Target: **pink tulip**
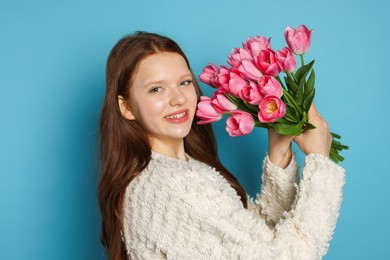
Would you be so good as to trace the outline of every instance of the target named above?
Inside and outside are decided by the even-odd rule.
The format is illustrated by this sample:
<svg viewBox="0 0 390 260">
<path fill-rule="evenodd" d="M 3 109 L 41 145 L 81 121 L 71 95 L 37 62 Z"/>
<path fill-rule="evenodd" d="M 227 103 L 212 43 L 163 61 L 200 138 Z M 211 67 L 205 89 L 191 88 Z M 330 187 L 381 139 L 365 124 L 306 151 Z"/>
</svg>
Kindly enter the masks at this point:
<svg viewBox="0 0 390 260">
<path fill-rule="evenodd" d="M 220 69 L 220 73 L 218 76 L 218 80 L 221 85 L 221 87 L 224 91 L 229 93 L 237 97 L 238 97 L 241 90 L 243 88 L 247 85 L 247 81 L 243 78 L 241 76 L 238 70 L 234 67 L 230 69 L 226 68 L 222 68 Z"/>
<path fill-rule="evenodd" d="M 253 119 L 252 115 L 246 112 L 236 110 L 238 111 L 233 111 L 231 112 L 232 116 L 227 119 L 226 124 L 226 129 L 230 136 L 234 137 L 235 136 L 239 136 L 246 135 L 252 132 L 255 125 L 254 119 Z"/>
<path fill-rule="evenodd" d="M 256 66 L 252 56 L 249 51 L 242 48 L 234 48 L 228 57 L 227 63 L 233 67 L 237 68 L 237 69 L 244 78 L 248 78 L 248 79 L 256 81 L 262 74 L 260 70 Z"/>
<path fill-rule="evenodd" d="M 233 71 L 231 71 L 230 76 L 229 86 L 229 90 L 228 92 L 236 96 L 239 96 L 239 92 L 248 84 L 247 81 L 238 74 Z"/>
<path fill-rule="evenodd" d="M 283 90 L 281 85 L 277 79 L 275 77 L 269 76 L 266 75 L 266 76 L 261 77 L 258 81 L 258 85 L 260 92 L 263 96 L 272 95 L 270 96 L 275 96 L 279 98 L 283 95 Z"/>
<path fill-rule="evenodd" d="M 270 40 L 263 36 L 262 37 L 256 36 L 255 37 L 249 38 L 247 39 L 245 43 L 243 43 L 243 48 L 249 52 L 252 56 L 253 58 L 259 55 L 260 51 L 267 49 L 271 49 L 271 45 Z"/>
<path fill-rule="evenodd" d="M 196 116 L 202 120 L 197 122 L 199 124 L 206 124 L 214 122 L 219 120 L 222 118 L 223 114 L 217 112 L 213 106 L 212 103 L 212 99 L 208 97 L 204 96 L 200 96 L 200 101 L 197 106 L 198 108 L 197 113 L 196 111 Z"/>
<path fill-rule="evenodd" d="M 222 90 L 217 90 L 219 91 L 214 92 L 212 99 L 212 105 L 213 107 L 217 112 L 222 114 L 229 111 L 235 110 L 237 109 L 237 105 L 236 105 L 229 100 L 225 94 L 226 93 Z"/>
<path fill-rule="evenodd" d="M 285 115 L 286 111 L 286 106 L 281 99 L 275 96 L 266 96 L 266 97 L 262 99 L 261 103 L 259 104 L 259 108 L 258 117 L 261 122 L 265 123 L 269 123 L 274 122 Z"/>
<path fill-rule="evenodd" d="M 217 82 L 217 77 L 219 73 L 219 69 L 215 64 L 211 63 L 209 65 L 204 68 L 202 72 L 199 76 L 200 80 L 205 83 L 212 87 L 217 88 L 221 85 Z"/>
<path fill-rule="evenodd" d="M 217 81 L 218 83 L 223 89 L 228 90 L 228 87 L 230 79 L 230 71 L 231 69 L 226 66 L 222 65 L 219 70 L 219 73 L 217 77 Z"/>
<path fill-rule="evenodd" d="M 240 48 L 233 48 L 231 52 L 228 56 L 228 58 L 227 63 L 233 67 L 234 67 L 238 68 L 241 64 L 243 59 L 253 59 L 251 55 L 247 50 Z"/>
<path fill-rule="evenodd" d="M 267 50 L 262 50 L 257 58 L 257 65 L 262 73 L 265 75 L 276 76 L 281 72 L 281 69 L 278 64 L 275 56 L 275 52 L 274 51 L 270 49 L 265 49 Z"/>
<path fill-rule="evenodd" d="M 284 36 L 287 43 L 290 48 L 295 54 L 300 55 L 305 53 L 309 50 L 310 46 L 311 39 L 311 35 L 314 31 L 313 30 L 309 30 L 305 25 L 300 25 L 296 30 L 292 27 L 288 27 L 285 29 Z"/>
<path fill-rule="evenodd" d="M 282 71 L 285 72 L 292 73 L 296 68 L 296 61 L 294 56 L 291 51 L 288 47 L 284 47 L 282 50 L 278 50 L 275 55 L 278 63 Z"/>
<path fill-rule="evenodd" d="M 248 85 L 243 88 L 239 94 L 240 98 L 245 101 L 253 105 L 259 105 L 261 100 L 262 100 L 263 96 L 260 92 L 259 89 L 258 85 L 255 82 L 251 81 Z"/>
</svg>

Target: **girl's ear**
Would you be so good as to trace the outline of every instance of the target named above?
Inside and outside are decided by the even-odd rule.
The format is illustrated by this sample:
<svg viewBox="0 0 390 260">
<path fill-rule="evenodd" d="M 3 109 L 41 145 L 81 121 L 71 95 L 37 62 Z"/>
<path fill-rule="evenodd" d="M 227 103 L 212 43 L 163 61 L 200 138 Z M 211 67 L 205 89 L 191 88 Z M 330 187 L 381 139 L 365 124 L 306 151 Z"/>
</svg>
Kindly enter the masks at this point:
<svg viewBox="0 0 390 260">
<path fill-rule="evenodd" d="M 125 100 L 122 96 L 119 95 L 118 98 L 118 102 L 119 108 L 123 117 L 129 120 L 135 120 L 135 118 L 133 114 L 127 104 Z"/>
</svg>

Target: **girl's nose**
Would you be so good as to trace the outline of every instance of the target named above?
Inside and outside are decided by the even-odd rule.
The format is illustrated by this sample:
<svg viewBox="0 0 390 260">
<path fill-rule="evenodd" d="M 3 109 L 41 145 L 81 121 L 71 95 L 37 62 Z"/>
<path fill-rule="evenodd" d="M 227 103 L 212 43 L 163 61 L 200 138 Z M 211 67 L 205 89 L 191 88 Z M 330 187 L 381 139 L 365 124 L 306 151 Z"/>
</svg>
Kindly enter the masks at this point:
<svg viewBox="0 0 390 260">
<path fill-rule="evenodd" d="M 186 101 L 186 97 L 182 91 L 178 88 L 174 88 L 176 89 L 172 90 L 172 93 L 170 101 L 170 105 L 172 106 L 179 105 L 183 105 Z"/>
</svg>

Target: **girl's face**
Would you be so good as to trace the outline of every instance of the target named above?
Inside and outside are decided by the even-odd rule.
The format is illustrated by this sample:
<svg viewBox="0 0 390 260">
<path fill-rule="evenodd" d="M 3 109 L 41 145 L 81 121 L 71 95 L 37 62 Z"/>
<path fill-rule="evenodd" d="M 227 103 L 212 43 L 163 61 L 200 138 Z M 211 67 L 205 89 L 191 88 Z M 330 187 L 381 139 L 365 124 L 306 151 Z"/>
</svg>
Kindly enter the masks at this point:
<svg viewBox="0 0 390 260">
<path fill-rule="evenodd" d="M 143 126 L 148 133 L 153 148 L 158 147 L 169 145 L 173 142 L 182 141 L 185 136 L 189 133 L 196 110 L 197 100 L 197 96 L 193 82 L 193 77 L 183 57 L 176 53 L 171 53 L 165 52 L 151 55 L 142 60 L 139 64 L 133 76 L 130 88 L 130 108 L 123 108 L 124 104 L 121 105 L 121 97 L 118 98 L 122 113 L 127 119 L 136 120 Z M 128 111 L 123 113 L 124 109 Z"/>
</svg>

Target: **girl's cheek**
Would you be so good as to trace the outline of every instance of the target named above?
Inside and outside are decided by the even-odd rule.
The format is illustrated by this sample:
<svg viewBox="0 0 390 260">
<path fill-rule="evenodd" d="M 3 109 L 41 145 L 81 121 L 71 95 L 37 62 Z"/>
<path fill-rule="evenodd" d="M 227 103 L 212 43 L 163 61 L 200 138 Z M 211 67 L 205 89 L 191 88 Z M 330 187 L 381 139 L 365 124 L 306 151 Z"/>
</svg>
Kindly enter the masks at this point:
<svg viewBox="0 0 390 260">
<path fill-rule="evenodd" d="M 159 113 L 163 111 L 167 105 L 165 101 L 157 98 L 157 99 L 152 100 L 145 106 L 147 110 L 148 111 L 153 114 L 154 113 Z"/>
</svg>

